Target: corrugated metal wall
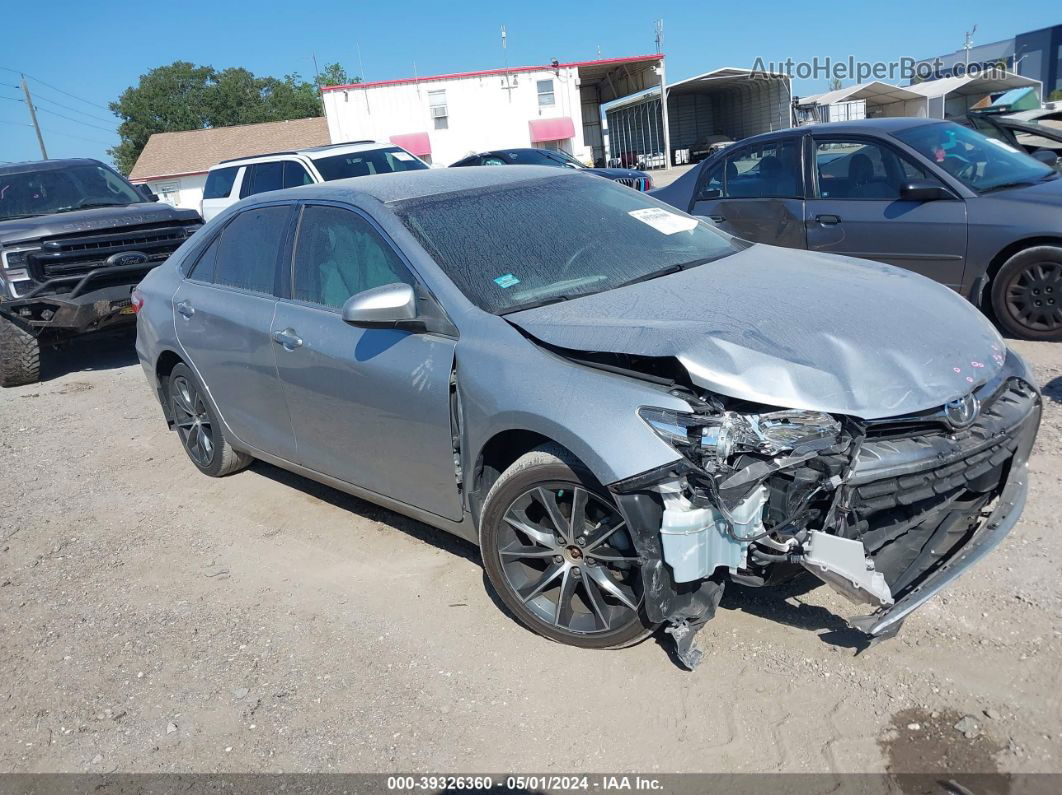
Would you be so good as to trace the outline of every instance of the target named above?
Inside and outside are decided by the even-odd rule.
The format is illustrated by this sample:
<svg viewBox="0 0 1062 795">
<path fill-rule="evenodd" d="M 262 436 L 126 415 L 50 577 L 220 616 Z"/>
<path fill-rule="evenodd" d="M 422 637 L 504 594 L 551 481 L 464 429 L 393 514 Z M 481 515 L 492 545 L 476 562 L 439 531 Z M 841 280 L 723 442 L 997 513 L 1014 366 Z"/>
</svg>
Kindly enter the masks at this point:
<svg viewBox="0 0 1062 795">
<path fill-rule="evenodd" d="M 618 159 L 624 167 L 655 167 L 662 158 L 664 142 L 660 99 L 658 93 L 641 102 L 606 112 L 609 141 L 609 152 L 610 162 Z"/>
<path fill-rule="evenodd" d="M 790 99 L 786 84 L 781 80 L 743 80 L 730 82 L 715 89 L 705 88 L 695 93 L 680 93 L 669 96 L 668 110 L 672 150 L 690 148 L 710 135 L 724 135 L 736 140 L 762 133 L 790 127 Z"/>
</svg>

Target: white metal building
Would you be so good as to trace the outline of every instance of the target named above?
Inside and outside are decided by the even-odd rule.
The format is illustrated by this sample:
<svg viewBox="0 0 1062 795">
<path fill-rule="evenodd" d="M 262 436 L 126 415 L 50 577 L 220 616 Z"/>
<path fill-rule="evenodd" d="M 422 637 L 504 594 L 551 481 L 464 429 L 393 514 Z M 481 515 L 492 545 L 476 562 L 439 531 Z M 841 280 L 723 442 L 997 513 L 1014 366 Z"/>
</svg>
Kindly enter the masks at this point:
<svg viewBox="0 0 1062 795">
<path fill-rule="evenodd" d="M 508 147 L 532 146 L 562 149 L 580 158 L 604 159 L 600 107 L 604 102 L 660 84 L 663 71 L 663 54 L 498 69 L 327 87 L 322 92 L 329 132 L 333 143 L 367 139 L 397 143 L 432 163 L 446 166 L 472 152 Z"/>
</svg>

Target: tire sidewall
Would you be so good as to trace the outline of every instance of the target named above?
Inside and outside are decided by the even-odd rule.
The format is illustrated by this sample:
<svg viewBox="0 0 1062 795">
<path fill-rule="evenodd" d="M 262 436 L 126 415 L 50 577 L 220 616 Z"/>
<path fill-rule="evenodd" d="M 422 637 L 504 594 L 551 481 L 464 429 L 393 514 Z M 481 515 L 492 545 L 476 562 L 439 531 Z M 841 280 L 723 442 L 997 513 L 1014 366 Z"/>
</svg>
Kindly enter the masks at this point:
<svg viewBox="0 0 1062 795">
<path fill-rule="evenodd" d="M 993 278 L 991 288 L 992 311 L 997 321 L 1007 333 L 1021 339 L 1040 341 L 1062 341 L 1062 328 L 1051 331 L 1039 331 L 1028 328 L 1010 314 L 1006 299 L 1007 288 L 1020 274 L 1029 265 L 1036 262 L 1048 261 L 1055 262 L 1062 266 L 1062 247 L 1052 246 L 1037 246 L 1020 251 L 1010 257 Z M 1062 303 L 1062 293 L 1056 298 Z"/>
<path fill-rule="evenodd" d="M 191 462 L 203 473 L 213 477 L 219 477 L 223 464 L 223 451 L 226 441 L 223 428 L 209 396 L 199 380 L 188 366 L 182 363 L 175 366 L 167 379 L 166 396 L 169 412 L 173 415 L 172 395 L 173 391 L 173 383 L 177 378 L 182 377 L 194 386 L 202 399 L 209 417 L 213 433 L 214 451 L 210 462 L 205 466 L 200 464 L 192 457 L 178 431 L 178 438 L 181 442 L 181 446 Z"/>
<path fill-rule="evenodd" d="M 645 616 L 644 605 L 639 609 L 638 619 L 612 632 L 589 635 L 582 635 L 560 631 L 545 624 L 521 603 L 509 584 L 502 568 L 501 557 L 498 551 L 498 534 L 504 515 L 511 503 L 535 485 L 540 483 L 561 481 L 580 485 L 611 504 L 615 504 L 610 496 L 588 475 L 582 474 L 560 460 L 553 463 L 533 464 L 509 477 L 504 472 L 489 494 L 480 519 L 480 545 L 484 569 L 495 592 L 512 613 L 529 629 L 553 641 L 584 648 L 616 648 L 629 645 L 647 636 L 655 626 Z"/>
</svg>

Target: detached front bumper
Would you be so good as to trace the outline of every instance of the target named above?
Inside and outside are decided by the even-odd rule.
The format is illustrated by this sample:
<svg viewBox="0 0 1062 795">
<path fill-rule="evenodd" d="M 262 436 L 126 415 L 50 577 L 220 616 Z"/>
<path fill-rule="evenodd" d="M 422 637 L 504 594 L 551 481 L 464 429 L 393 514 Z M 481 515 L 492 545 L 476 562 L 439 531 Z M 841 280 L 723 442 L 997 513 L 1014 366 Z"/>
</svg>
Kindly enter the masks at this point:
<svg viewBox="0 0 1062 795">
<path fill-rule="evenodd" d="M 138 279 L 126 282 L 101 286 L 75 293 L 45 294 L 33 294 L 0 302 L 0 312 L 23 324 L 36 332 L 52 330 L 68 334 L 80 334 L 135 321 L 130 300 L 130 294 Z"/>
</svg>

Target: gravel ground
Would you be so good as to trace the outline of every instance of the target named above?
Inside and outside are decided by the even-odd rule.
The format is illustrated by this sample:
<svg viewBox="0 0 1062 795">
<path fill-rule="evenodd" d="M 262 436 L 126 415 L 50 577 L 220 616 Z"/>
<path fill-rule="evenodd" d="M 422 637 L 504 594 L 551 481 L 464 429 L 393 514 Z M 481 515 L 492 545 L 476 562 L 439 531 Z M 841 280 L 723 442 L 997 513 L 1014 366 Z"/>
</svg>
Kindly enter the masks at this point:
<svg viewBox="0 0 1062 795">
<path fill-rule="evenodd" d="M 718 616 L 705 630 L 706 660 L 694 674 L 676 668 L 661 640 L 616 652 L 581 651 L 547 642 L 520 627 L 488 595 L 475 548 L 438 531 L 263 464 L 221 481 L 200 476 L 168 432 L 126 338 L 80 345 L 49 359 L 44 383 L 0 392 L 0 771 L 537 771 L 930 771 L 937 770 L 1062 772 L 1062 547 L 1055 542 L 1062 520 L 1062 345 L 1016 343 L 1048 388 L 1044 424 L 1032 462 L 1033 496 L 1017 529 L 985 562 L 909 618 L 900 637 L 857 654 L 857 639 L 840 618 L 858 610 L 824 587 L 761 591 L 729 588 Z"/>
</svg>

